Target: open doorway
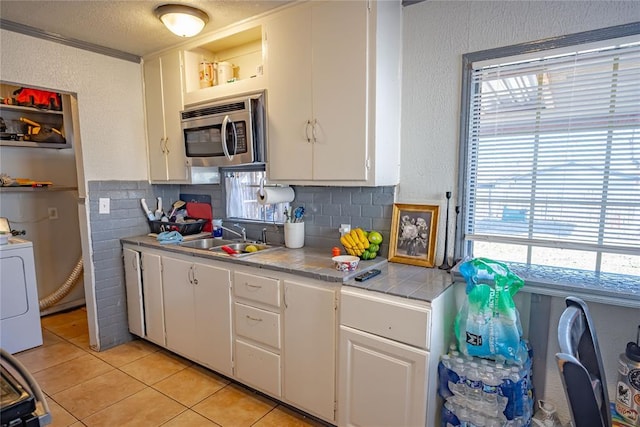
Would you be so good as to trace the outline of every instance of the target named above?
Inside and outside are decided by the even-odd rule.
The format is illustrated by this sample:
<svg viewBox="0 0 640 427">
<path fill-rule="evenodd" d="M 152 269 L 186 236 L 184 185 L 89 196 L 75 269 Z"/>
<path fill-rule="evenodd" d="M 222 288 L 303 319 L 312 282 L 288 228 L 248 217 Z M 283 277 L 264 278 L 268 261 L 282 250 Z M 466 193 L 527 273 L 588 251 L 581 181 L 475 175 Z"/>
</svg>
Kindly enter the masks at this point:
<svg viewBox="0 0 640 427">
<path fill-rule="evenodd" d="M 33 246 L 40 312 L 41 316 L 73 309 L 82 309 L 85 305 L 85 291 L 83 269 L 83 251 L 79 203 L 82 199 L 82 179 L 81 162 L 76 158 L 79 151 L 79 139 L 77 105 L 74 94 L 57 93 L 54 89 L 30 87 L 15 83 L 1 82 L 0 87 L 0 116 L 4 127 L 0 144 L 0 172 L 2 176 L 2 186 L 0 190 L 0 216 L 8 218 L 15 236 L 32 242 Z M 88 338 L 87 316 L 79 329 Z M 47 101 L 44 105 L 39 95 Z"/>
</svg>

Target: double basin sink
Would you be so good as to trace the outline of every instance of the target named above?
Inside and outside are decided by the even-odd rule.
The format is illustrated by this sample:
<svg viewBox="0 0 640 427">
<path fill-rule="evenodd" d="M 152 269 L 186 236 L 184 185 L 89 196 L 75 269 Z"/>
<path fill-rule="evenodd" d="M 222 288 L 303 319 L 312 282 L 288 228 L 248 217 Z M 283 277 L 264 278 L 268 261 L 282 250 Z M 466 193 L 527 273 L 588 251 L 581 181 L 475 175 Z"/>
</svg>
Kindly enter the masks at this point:
<svg viewBox="0 0 640 427">
<path fill-rule="evenodd" d="M 223 247 L 230 249 L 237 253 L 232 256 L 243 257 L 258 253 L 271 249 L 275 249 L 276 247 L 266 244 L 258 242 L 237 240 L 231 240 L 207 238 L 193 240 L 180 242 L 180 246 L 207 251 L 211 253 L 226 255 L 232 255 L 223 249 Z M 250 251 L 246 251 L 249 246 L 253 246 Z"/>
</svg>

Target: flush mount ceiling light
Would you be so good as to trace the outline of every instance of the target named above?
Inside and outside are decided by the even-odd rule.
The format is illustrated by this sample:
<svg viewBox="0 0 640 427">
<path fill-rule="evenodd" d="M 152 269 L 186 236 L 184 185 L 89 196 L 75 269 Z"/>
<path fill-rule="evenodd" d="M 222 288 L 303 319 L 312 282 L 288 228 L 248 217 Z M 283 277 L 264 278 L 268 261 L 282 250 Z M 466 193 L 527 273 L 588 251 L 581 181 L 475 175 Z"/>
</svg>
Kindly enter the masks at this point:
<svg viewBox="0 0 640 427">
<path fill-rule="evenodd" d="M 178 4 L 169 4 L 160 6 L 155 9 L 155 14 L 164 24 L 170 31 L 179 36 L 184 37 L 191 37 L 196 35 L 203 29 L 209 18 L 205 12 L 190 6 Z"/>
</svg>

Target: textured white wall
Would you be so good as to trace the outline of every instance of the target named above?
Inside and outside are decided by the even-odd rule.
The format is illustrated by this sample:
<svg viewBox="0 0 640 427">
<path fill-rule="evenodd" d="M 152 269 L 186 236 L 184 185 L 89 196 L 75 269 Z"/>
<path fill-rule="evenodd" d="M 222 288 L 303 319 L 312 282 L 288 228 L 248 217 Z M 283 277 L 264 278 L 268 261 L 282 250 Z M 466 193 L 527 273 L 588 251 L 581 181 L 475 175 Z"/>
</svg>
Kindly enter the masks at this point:
<svg viewBox="0 0 640 427">
<path fill-rule="evenodd" d="M 457 181 L 462 54 L 632 22 L 640 20 L 640 3 L 636 1 L 442 1 L 429 0 L 403 8 L 403 52 L 401 148 L 401 170 L 397 201 L 401 203 L 441 204 L 441 213 L 438 236 L 437 265 L 442 261 L 445 223 L 445 191 L 453 191 L 451 212 L 453 221 Z M 453 226 L 450 226 L 449 235 L 453 234 Z M 452 243 L 448 249 L 452 254 Z"/>
<path fill-rule="evenodd" d="M 457 182 L 462 54 L 632 22 L 640 20 L 640 3 L 633 1 L 469 1 L 438 1 L 430 0 L 404 8 L 401 176 L 396 201 L 403 203 L 439 203 L 444 207 L 444 192 L 453 191 L 455 201 Z M 591 304 L 611 389 L 616 376 L 615 361 L 628 340 L 635 339 L 635 329 L 640 322 L 640 310 L 616 308 L 600 304 Z M 554 357 L 557 351 L 556 324 L 564 305 L 562 298 L 553 298 L 550 325 L 546 372 L 535 375 L 546 375 L 546 388 L 537 392 L 559 406 L 563 419 L 567 420 L 567 409 Z M 444 234 L 444 210 L 442 210 L 437 254 L 438 264 L 442 261 Z M 535 322 L 536 313 L 531 313 L 531 322 Z"/>
<path fill-rule="evenodd" d="M 144 113 L 140 64 L 126 61 L 0 29 L 0 80 L 53 89 L 77 94 L 85 181 L 117 179 L 122 180 L 147 180 L 146 140 L 144 126 Z"/>
</svg>

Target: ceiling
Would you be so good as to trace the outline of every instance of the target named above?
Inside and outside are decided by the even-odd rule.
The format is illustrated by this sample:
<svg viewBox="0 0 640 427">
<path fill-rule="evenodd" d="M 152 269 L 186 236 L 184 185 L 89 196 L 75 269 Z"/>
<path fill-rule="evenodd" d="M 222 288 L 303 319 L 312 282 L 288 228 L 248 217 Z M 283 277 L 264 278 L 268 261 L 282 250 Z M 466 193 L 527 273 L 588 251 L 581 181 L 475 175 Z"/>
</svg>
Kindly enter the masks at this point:
<svg viewBox="0 0 640 427">
<path fill-rule="evenodd" d="M 136 56 L 143 56 L 178 44 L 186 40 L 168 31 L 154 14 L 154 9 L 161 4 L 180 3 L 191 5 L 205 11 L 209 16 L 209 21 L 202 34 L 213 32 L 234 23 L 265 12 L 291 2 L 293 0 L 189 0 L 185 1 L 129 0 L 122 1 L 102 0 L 0 0 L 0 16 L 3 28 L 30 34 L 44 32 L 53 38 L 83 42 Z"/>
</svg>

